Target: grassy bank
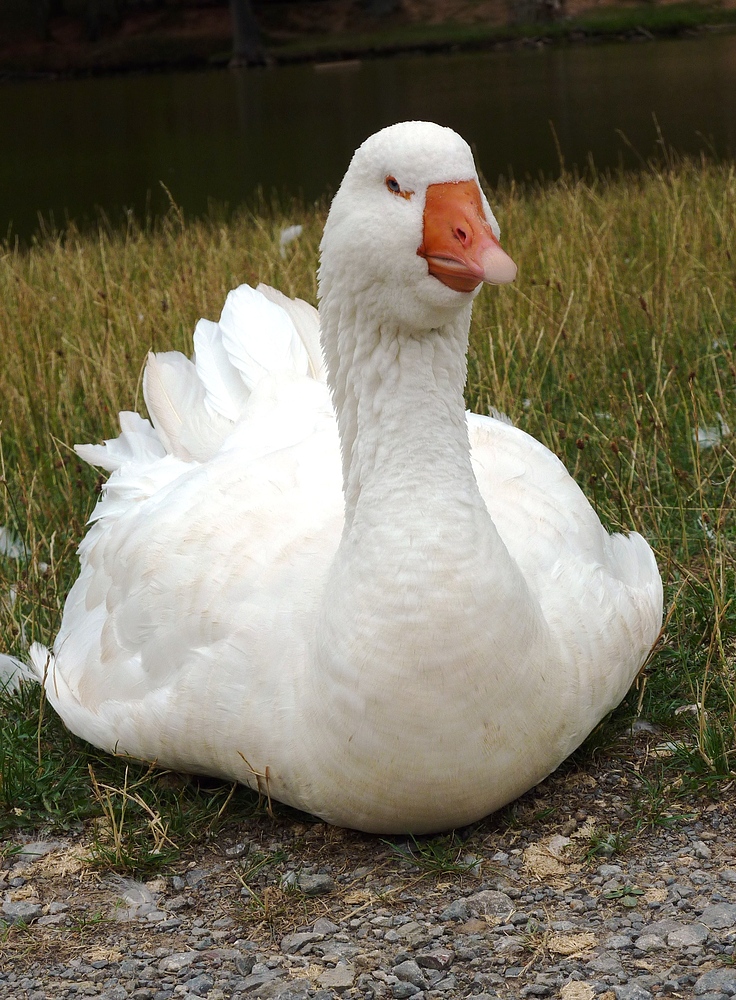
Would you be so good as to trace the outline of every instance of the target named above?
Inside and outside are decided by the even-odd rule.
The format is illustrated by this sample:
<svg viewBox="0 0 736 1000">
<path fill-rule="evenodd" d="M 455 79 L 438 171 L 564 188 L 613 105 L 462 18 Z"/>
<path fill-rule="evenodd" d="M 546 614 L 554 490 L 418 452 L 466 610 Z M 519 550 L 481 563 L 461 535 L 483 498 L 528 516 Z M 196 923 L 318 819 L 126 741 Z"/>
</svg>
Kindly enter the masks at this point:
<svg viewBox="0 0 736 1000">
<path fill-rule="evenodd" d="M 491 17 L 481 17 L 470 7 L 459 16 L 410 21 L 394 16 L 361 20 L 336 31 L 330 20 L 319 21 L 308 30 L 285 30 L 267 16 L 262 26 L 265 55 L 269 63 L 322 62 L 415 52 L 477 51 L 501 46 L 580 43 L 601 40 L 639 40 L 680 35 L 707 30 L 736 30 L 736 8 L 720 3 L 688 1 L 670 3 L 636 3 L 585 8 L 585 4 L 575 4 L 572 14 L 549 20 L 509 16 L 506 6 L 500 4 Z M 65 76 L 167 70 L 190 70 L 228 65 L 232 49 L 231 24 L 225 7 L 221 16 L 184 29 L 173 14 L 159 23 L 117 28 L 91 42 L 78 32 L 71 40 L 62 30 L 45 42 L 32 37 L 0 44 L 0 77 L 18 78 L 51 75 Z"/>
<path fill-rule="evenodd" d="M 611 40 L 623 41 L 675 36 L 707 29 L 736 30 L 736 10 L 688 2 L 658 6 L 653 4 L 601 7 L 578 15 L 547 22 L 491 23 L 457 24 L 452 23 L 398 26 L 391 29 L 340 35 L 303 38 L 270 48 L 270 53 L 277 63 L 353 58 L 413 52 L 476 51 L 501 46 L 578 43 Z"/>
<path fill-rule="evenodd" d="M 520 266 L 517 283 L 506 289 L 484 289 L 475 307 L 469 364 L 468 405 L 482 413 L 494 405 L 561 456 L 609 527 L 641 530 L 654 546 L 666 585 L 667 623 L 664 641 L 616 719 L 604 724 L 587 748 L 607 743 L 636 714 L 662 729 L 657 781 L 663 803 L 719 783 L 736 772 L 736 519 L 734 514 L 736 429 L 736 172 L 732 166 L 682 164 L 632 177 L 586 184 L 567 178 L 543 190 L 508 189 L 493 196 L 507 248 Z M 117 411 L 141 406 L 140 377 L 147 350 L 191 350 L 191 333 L 198 316 L 217 317 L 228 289 L 241 282 L 264 281 L 315 302 L 317 249 L 324 213 L 296 208 L 288 216 L 275 213 L 187 223 L 175 209 L 156 230 L 143 231 L 131 222 L 127 230 L 46 236 L 25 253 L 6 247 L 0 255 L 1 524 L 18 536 L 26 557 L 0 556 L 0 650 L 22 656 L 30 640 L 51 641 L 76 569 L 75 549 L 95 500 L 97 473 L 77 460 L 70 445 L 115 436 Z M 133 868 L 203 832 L 224 813 L 254 808 L 249 794 L 157 777 L 98 754 L 66 734 L 33 687 L 3 702 L 0 724 L 0 829 L 103 817 L 108 834 L 100 849 Z M 304 234 L 280 256 L 280 228 L 302 222 Z"/>
</svg>

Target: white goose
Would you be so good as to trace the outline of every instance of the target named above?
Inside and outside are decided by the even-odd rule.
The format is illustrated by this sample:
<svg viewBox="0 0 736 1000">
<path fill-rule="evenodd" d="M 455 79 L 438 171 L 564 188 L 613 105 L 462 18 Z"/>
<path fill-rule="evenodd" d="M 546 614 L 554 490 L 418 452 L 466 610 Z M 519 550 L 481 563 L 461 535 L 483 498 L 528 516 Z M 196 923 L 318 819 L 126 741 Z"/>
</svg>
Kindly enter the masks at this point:
<svg viewBox="0 0 736 1000">
<path fill-rule="evenodd" d="M 517 269 L 498 245 L 498 226 L 480 189 L 470 148 L 450 129 L 416 121 L 386 128 L 359 147 L 331 207 L 321 248 L 320 313 L 328 385 L 324 385 L 316 311 L 266 288 L 231 292 L 219 325 L 201 321 L 195 333 L 195 362 L 175 353 L 150 356 L 144 390 L 153 426 L 133 413 L 121 413 L 121 436 L 103 445 L 79 447 L 82 457 L 113 472 L 80 549 L 81 573 L 68 598 L 53 653 L 34 645 L 31 659 L 52 703 L 71 730 L 100 747 L 179 769 L 236 779 L 330 822 L 373 832 L 431 832 L 474 821 L 518 796 L 550 773 L 623 697 L 659 633 L 663 588 L 651 549 L 639 534 L 610 536 L 558 459 L 533 438 L 500 420 L 465 414 L 463 396 L 471 305 L 480 284 L 511 281 Z"/>
</svg>

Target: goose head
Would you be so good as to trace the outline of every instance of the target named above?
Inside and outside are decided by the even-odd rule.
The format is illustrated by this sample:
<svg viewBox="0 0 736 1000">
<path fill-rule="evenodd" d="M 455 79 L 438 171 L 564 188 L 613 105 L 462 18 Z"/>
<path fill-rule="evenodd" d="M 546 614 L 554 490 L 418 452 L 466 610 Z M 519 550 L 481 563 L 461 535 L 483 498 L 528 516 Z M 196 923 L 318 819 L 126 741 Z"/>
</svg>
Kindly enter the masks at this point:
<svg viewBox="0 0 736 1000">
<path fill-rule="evenodd" d="M 320 298 L 326 305 L 335 293 L 343 302 L 352 301 L 361 312 L 369 311 L 376 325 L 395 324 L 412 329 L 431 329 L 450 321 L 460 312 L 467 312 L 483 282 L 504 283 L 514 280 L 517 267 L 499 245 L 499 227 L 481 187 L 470 147 L 454 130 L 426 122 L 403 122 L 384 129 L 367 139 L 356 151 L 330 209 L 321 245 Z"/>
</svg>

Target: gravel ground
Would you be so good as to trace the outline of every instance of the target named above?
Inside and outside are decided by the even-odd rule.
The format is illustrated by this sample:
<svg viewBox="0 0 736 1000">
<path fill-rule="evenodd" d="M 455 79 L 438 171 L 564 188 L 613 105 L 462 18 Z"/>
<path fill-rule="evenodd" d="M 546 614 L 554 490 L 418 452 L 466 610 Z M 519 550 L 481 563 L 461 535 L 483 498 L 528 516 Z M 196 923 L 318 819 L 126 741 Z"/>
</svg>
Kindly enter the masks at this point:
<svg viewBox="0 0 736 1000">
<path fill-rule="evenodd" d="M 4 1000 L 92 997 L 120 1000 L 275 998 L 282 1000 L 380 999 L 451 1000 L 468 997 L 560 997 L 564 1000 L 642 1000 L 662 996 L 723 1000 L 736 994 L 736 821 L 726 786 L 720 800 L 687 801 L 668 812 L 640 775 L 651 749 L 632 738 L 626 752 L 581 768 L 568 765 L 512 807 L 457 835 L 458 870 L 436 858 L 435 842 L 388 841 L 330 827 L 285 810 L 224 831 L 148 882 L 136 881 L 89 865 L 89 834 L 23 841 L 23 850 L 0 863 L 0 918 L 8 925 L 0 937 L 0 997 Z"/>
</svg>

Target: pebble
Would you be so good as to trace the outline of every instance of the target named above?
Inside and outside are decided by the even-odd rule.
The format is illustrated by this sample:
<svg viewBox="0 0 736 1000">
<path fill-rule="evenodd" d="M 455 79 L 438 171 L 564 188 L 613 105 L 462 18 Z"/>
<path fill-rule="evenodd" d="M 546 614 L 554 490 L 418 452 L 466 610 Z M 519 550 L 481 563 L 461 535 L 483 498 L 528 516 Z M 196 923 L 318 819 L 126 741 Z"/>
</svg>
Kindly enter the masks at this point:
<svg viewBox="0 0 736 1000">
<path fill-rule="evenodd" d="M 407 998 L 418 995 L 421 991 L 417 986 L 408 982 L 399 982 L 392 985 L 392 996 L 398 1000 L 404 1000 Z"/>
<path fill-rule="evenodd" d="M 162 958 L 158 966 L 160 972 L 178 972 L 183 969 L 186 968 L 199 958 L 198 952 L 194 951 L 188 951 L 186 952 L 173 954 Z"/>
<path fill-rule="evenodd" d="M 636 983 L 630 983 L 625 985 L 614 987 L 614 994 L 617 1000 L 652 1000 L 652 993 Z"/>
<path fill-rule="evenodd" d="M 303 932 L 286 935 L 281 941 L 280 948 L 286 954 L 297 954 L 304 946 L 313 942 L 323 940 L 324 935 L 320 933 L 308 932 Z"/>
<path fill-rule="evenodd" d="M 423 968 L 443 971 L 450 967 L 455 957 L 453 952 L 447 949 L 434 949 L 432 951 L 421 953 L 416 956 L 416 963 Z"/>
</svg>

